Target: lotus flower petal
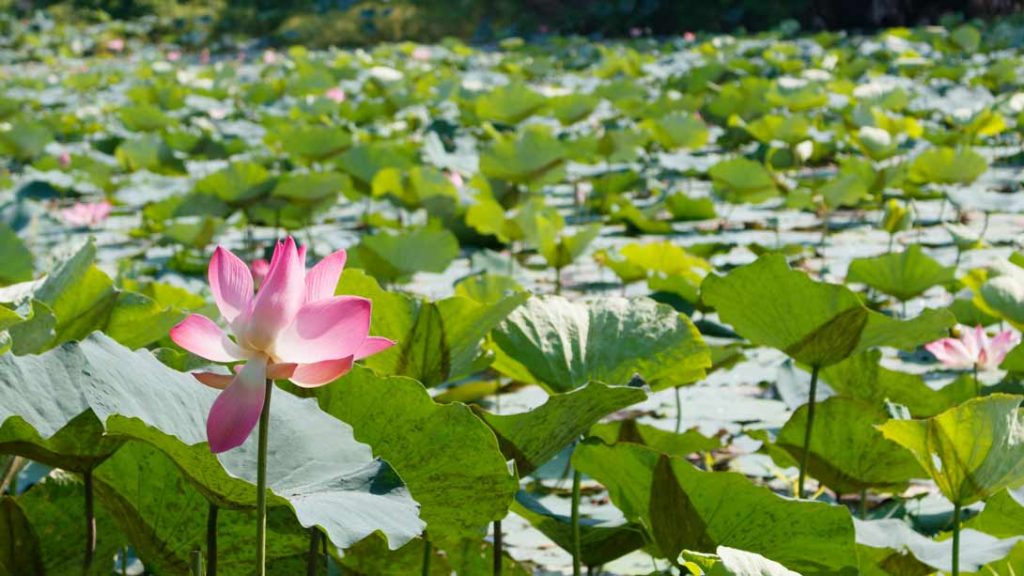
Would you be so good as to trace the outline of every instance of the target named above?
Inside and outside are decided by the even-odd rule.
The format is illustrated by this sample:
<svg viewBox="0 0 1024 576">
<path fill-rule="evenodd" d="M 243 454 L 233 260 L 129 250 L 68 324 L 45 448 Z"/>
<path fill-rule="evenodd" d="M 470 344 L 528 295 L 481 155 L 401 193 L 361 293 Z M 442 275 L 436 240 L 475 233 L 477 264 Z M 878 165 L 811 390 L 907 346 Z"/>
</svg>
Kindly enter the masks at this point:
<svg viewBox="0 0 1024 576">
<path fill-rule="evenodd" d="M 250 304 L 249 311 L 241 322 L 244 331 L 243 344 L 257 350 L 268 350 L 277 338 L 292 322 L 303 303 L 305 291 L 305 272 L 304 263 L 300 256 L 305 252 L 297 248 L 293 239 L 289 237 L 283 244 L 279 244 L 275 250 L 266 279 Z M 252 277 L 247 274 L 250 283 Z"/>
<path fill-rule="evenodd" d="M 359 360 L 367 357 L 387 349 L 394 345 L 396 343 L 389 339 L 381 337 L 375 337 L 371 336 L 366 339 L 356 352 L 354 356 L 354 360 Z"/>
<path fill-rule="evenodd" d="M 211 452 L 218 453 L 226 451 L 243 444 L 257 423 L 264 405 L 266 389 L 266 359 L 258 358 L 249 361 L 217 398 L 212 406 L 207 422 L 207 434 Z"/>
<path fill-rule="evenodd" d="M 338 296 L 305 304 L 295 317 L 293 324 L 281 334 L 275 345 L 274 354 L 279 361 L 307 364 L 353 356 L 360 348 L 368 337 L 371 313 L 371 302 L 364 298 L 349 296 Z"/>
<path fill-rule="evenodd" d="M 231 362 L 243 359 L 245 354 L 213 321 L 203 315 L 193 314 L 170 330 L 170 338 L 177 344 L 186 350 L 206 359 L 216 362 Z"/>
<path fill-rule="evenodd" d="M 347 255 L 345 250 L 338 250 L 318 262 L 307 274 L 305 282 L 306 288 L 305 302 L 313 302 L 333 297 L 346 262 Z"/>
<path fill-rule="evenodd" d="M 249 308 L 253 295 L 253 277 L 244 262 L 227 249 L 218 246 L 213 255 L 209 264 L 208 275 L 210 286 L 219 310 L 226 321 L 231 323 Z"/>
<path fill-rule="evenodd" d="M 349 355 L 348 357 L 336 360 L 330 360 L 314 363 L 297 365 L 290 379 L 295 385 L 308 388 L 321 386 L 330 383 L 348 372 L 353 365 L 354 357 Z"/>
</svg>

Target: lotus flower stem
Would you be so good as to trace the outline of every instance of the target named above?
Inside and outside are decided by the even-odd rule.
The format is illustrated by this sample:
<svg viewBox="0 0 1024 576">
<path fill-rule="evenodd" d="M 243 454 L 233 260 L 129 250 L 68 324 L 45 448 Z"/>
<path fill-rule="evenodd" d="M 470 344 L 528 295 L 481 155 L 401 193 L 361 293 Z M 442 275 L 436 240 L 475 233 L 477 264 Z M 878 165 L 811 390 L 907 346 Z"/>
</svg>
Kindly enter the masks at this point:
<svg viewBox="0 0 1024 576">
<path fill-rule="evenodd" d="M 580 487 L 582 473 L 578 470 L 574 470 L 573 475 L 571 511 L 572 543 L 573 571 L 573 576 L 581 576 L 581 550 L 580 527 L 580 515 L 579 511 L 580 499 Z"/>
<path fill-rule="evenodd" d="M 271 395 L 274 385 L 273 380 L 268 378 L 266 384 L 264 402 L 259 421 L 258 444 L 257 483 L 257 557 L 258 576 L 266 576 L 266 500 L 267 452 Z"/>
<path fill-rule="evenodd" d="M 86 573 L 91 565 L 96 547 L 96 523 L 94 511 L 94 498 L 92 470 L 85 470 L 84 477 L 85 505 L 86 527 L 86 546 L 84 563 Z"/>
<path fill-rule="evenodd" d="M 682 414 L 681 395 L 680 388 L 676 386 L 675 391 L 676 421 L 675 422 L 675 433 L 679 434 L 681 430 L 682 420 Z"/>
<path fill-rule="evenodd" d="M 961 509 L 960 504 L 954 504 L 953 529 L 953 533 L 952 544 L 953 548 L 952 553 L 952 576 L 959 576 L 959 568 L 960 529 Z"/>
<path fill-rule="evenodd" d="M 975 385 L 975 392 L 976 396 L 981 396 L 982 392 L 982 386 L 978 376 L 978 363 L 974 363 L 972 367 L 973 373 L 973 377 Z"/>
<path fill-rule="evenodd" d="M 501 520 L 497 520 L 493 524 L 494 539 L 493 546 L 493 576 L 501 576 L 503 564 L 502 559 L 503 552 L 502 531 L 502 524 Z"/>
<path fill-rule="evenodd" d="M 208 510 L 206 539 L 207 543 L 206 553 L 207 557 L 207 576 L 216 576 L 217 572 L 217 540 L 218 518 L 219 506 L 210 502 Z"/>
<path fill-rule="evenodd" d="M 803 499 L 806 476 L 807 463 L 810 450 L 814 417 L 815 414 L 816 394 L 819 370 L 819 366 L 813 366 L 812 371 L 808 403 L 808 408 L 803 447 L 800 464 L 797 496 Z"/>
<path fill-rule="evenodd" d="M 423 555 L 421 567 L 421 576 L 429 576 L 430 572 L 430 564 L 432 552 L 432 546 L 430 540 L 424 532 L 424 538 Z"/>
<path fill-rule="evenodd" d="M 191 551 L 191 557 L 190 576 L 204 576 L 202 552 L 200 548 L 196 548 Z"/>
<path fill-rule="evenodd" d="M 866 519 L 867 515 L 867 511 L 868 498 L 867 489 L 865 488 L 860 491 L 859 510 L 859 518 L 862 520 Z"/>
<path fill-rule="evenodd" d="M 309 529 L 310 535 L 309 546 L 307 558 L 307 576 L 316 576 L 318 571 L 320 531 L 314 526 Z"/>
</svg>

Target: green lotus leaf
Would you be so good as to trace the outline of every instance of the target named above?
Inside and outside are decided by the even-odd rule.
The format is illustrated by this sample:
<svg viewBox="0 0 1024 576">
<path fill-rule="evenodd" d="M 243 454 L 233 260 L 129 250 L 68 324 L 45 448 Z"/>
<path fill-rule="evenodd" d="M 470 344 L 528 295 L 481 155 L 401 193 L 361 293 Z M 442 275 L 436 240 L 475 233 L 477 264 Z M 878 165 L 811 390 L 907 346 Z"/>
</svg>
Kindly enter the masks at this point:
<svg viewBox="0 0 1024 576">
<path fill-rule="evenodd" d="M 690 565 L 699 570 L 701 575 L 712 576 L 797 576 L 797 573 L 790 570 L 778 563 L 767 559 L 758 554 L 735 549 L 724 546 L 718 546 L 714 554 L 684 551 L 680 555 L 679 563 L 686 567 Z"/>
<path fill-rule="evenodd" d="M 547 99 L 530 88 L 524 83 L 515 82 L 504 86 L 501 86 L 477 98 L 475 102 L 475 113 L 481 120 L 513 125 L 518 123 L 536 113 L 545 106 Z"/>
<path fill-rule="evenodd" d="M 136 139 L 123 141 L 117 148 L 115 153 L 116 157 L 123 169 L 130 172 L 145 170 L 156 173 L 168 175 L 182 175 L 187 173 L 184 163 L 181 159 L 174 156 L 173 151 L 163 139 L 158 134 L 147 134 Z"/>
<path fill-rule="evenodd" d="M 581 563 L 586 566 L 599 566 L 617 559 L 645 545 L 644 535 L 641 527 L 634 524 L 624 523 L 615 524 L 610 522 L 582 518 L 580 522 L 580 555 Z M 552 512 L 539 501 L 523 491 L 518 491 L 512 509 L 517 515 L 523 518 L 564 550 L 571 550 L 573 545 L 573 529 L 569 517 Z"/>
<path fill-rule="evenodd" d="M 946 147 L 936 147 L 925 150 L 912 161 L 908 169 L 908 176 L 910 180 L 917 183 L 946 184 L 958 184 L 965 185 L 973 183 L 976 179 L 988 169 L 988 163 L 981 155 L 970 149 L 962 149 L 958 150 Z"/>
<path fill-rule="evenodd" d="M 159 108 L 149 105 L 141 106 L 130 106 L 119 109 L 119 116 L 122 122 L 128 130 L 135 132 L 153 132 L 158 131 L 168 126 L 173 120 L 162 112 Z"/>
<path fill-rule="evenodd" d="M 599 420 L 612 413 L 642 401 L 647 397 L 643 389 L 620 386 L 608 386 L 598 382 L 592 382 L 581 388 L 568 392 L 551 395 L 544 404 L 527 412 L 505 415 L 495 414 L 476 408 L 477 413 L 494 431 L 506 457 L 516 462 L 517 473 L 524 477 L 530 474 L 575 441 Z"/>
<path fill-rule="evenodd" d="M 340 192 L 352 188 L 351 180 L 347 175 L 331 172 L 321 172 L 323 173 L 290 174 L 283 176 L 277 180 L 271 194 L 273 197 L 286 199 L 291 202 L 300 203 L 316 203 L 333 200 Z"/>
<path fill-rule="evenodd" d="M 726 276 L 710 275 L 704 281 L 701 294 L 703 301 L 717 310 L 720 318 L 753 343 L 773 347 L 782 351 L 799 362 L 812 366 L 824 367 L 838 362 L 862 350 L 879 346 L 910 348 L 942 337 L 955 320 L 948 311 L 927 311 L 915 319 L 903 321 L 895 320 L 867 309 L 858 297 L 846 287 L 813 281 L 806 274 L 790 269 L 783 255 L 769 254 L 748 265 L 733 270 Z"/>
<path fill-rule="evenodd" d="M 44 124 L 40 122 L 22 120 L 9 124 L 0 129 L 0 153 L 6 156 L 10 156 L 21 161 L 29 161 L 41 154 L 45 148 L 54 138 L 52 131 Z"/>
<path fill-rule="evenodd" d="M 267 195 L 274 189 L 275 180 L 272 176 L 263 166 L 250 162 L 237 162 L 198 181 L 195 186 L 196 192 L 216 197 L 229 204 L 242 204 L 254 201 Z"/>
<path fill-rule="evenodd" d="M 596 424 L 589 429 L 589 436 L 600 438 L 607 444 L 611 445 L 621 442 L 629 442 L 647 446 L 659 452 L 673 456 L 685 457 L 691 454 L 699 452 L 707 452 L 721 448 L 721 440 L 717 438 L 710 438 L 702 434 L 695 428 L 679 433 L 663 430 L 655 426 L 639 423 L 634 419 L 628 419 Z"/>
<path fill-rule="evenodd" d="M 807 117 L 800 115 L 791 115 L 783 116 L 770 114 L 761 117 L 747 124 L 744 128 L 759 141 L 765 144 L 770 144 L 774 141 L 782 142 L 789 146 L 793 146 L 807 139 L 811 125 Z"/>
<path fill-rule="evenodd" d="M 652 118 L 647 119 L 640 125 L 649 132 L 653 140 L 657 142 L 666 150 L 673 150 L 681 148 L 693 149 L 702 147 L 707 143 L 709 136 L 707 128 L 702 121 L 690 114 L 673 113 L 656 119 Z"/>
<path fill-rule="evenodd" d="M 923 477 L 923 471 L 911 455 L 894 442 L 887 439 L 873 427 L 887 420 L 887 414 L 880 405 L 872 405 L 851 398 L 833 397 L 817 404 L 816 424 L 807 461 L 809 474 L 837 492 L 852 493 L 871 488 L 899 491 L 912 479 Z M 808 406 L 805 404 L 796 410 L 777 436 L 776 443 L 798 461 L 804 452 L 804 435 L 806 430 Z"/>
<path fill-rule="evenodd" d="M 552 393 L 571 391 L 594 380 L 624 386 L 637 375 L 655 390 L 692 383 L 702 378 L 711 364 L 709 351 L 699 333 L 690 321 L 667 306 L 646 298 L 631 299 L 609 298 L 588 302 L 571 302 L 559 296 L 533 297 L 512 313 L 491 335 L 496 356 L 493 368 L 518 381 L 540 385 Z"/>
<path fill-rule="evenodd" d="M 565 126 L 574 124 L 587 118 L 593 111 L 599 103 L 599 99 L 592 95 L 574 93 L 548 99 L 548 105 L 554 117 Z"/>
<path fill-rule="evenodd" d="M 564 145 L 554 137 L 546 127 L 539 125 L 529 125 L 517 136 L 503 136 L 481 152 L 480 163 L 480 171 L 489 178 L 516 184 L 536 186 L 560 181 L 564 175 L 566 152 Z"/>
<path fill-rule="evenodd" d="M 906 301 L 920 295 L 933 286 L 951 284 L 955 279 L 954 268 L 945 267 L 926 254 L 919 245 L 912 245 L 902 252 L 892 253 L 870 258 L 859 258 L 851 261 L 846 278 L 847 282 L 864 284 L 901 301 Z"/>
<path fill-rule="evenodd" d="M 612 501 L 628 519 L 645 525 L 663 557 L 676 558 L 682 551 L 715 552 L 718 546 L 726 546 L 756 553 L 807 576 L 858 574 L 854 541 L 854 528 L 847 511 L 823 503 L 790 500 L 779 496 L 736 473 L 699 471 L 684 459 L 666 456 L 643 446 L 627 443 L 608 446 L 600 442 L 588 441 L 577 446 L 572 461 L 574 467 L 602 483 L 607 489 Z"/>
<path fill-rule="evenodd" d="M 1024 419 L 1019 408 L 1021 397 L 1003 394 L 993 394 L 985 397 L 973 399 L 926 420 L 891 420 L 878 427 L 884 435 L 909 450 L 938 485 L 944 496 L 956 505 L 965 506 L 987 498 L 1005 488 L 1013 488 L 1024 484 Z"/>
<path fill-rule="evenodd" d="M 464 378 L 486 368 L 492 359 L 482 351 L 481 343 L 490 331 L 528 298 L 528 294 L 520 293 L 486 304 L 458 296 L 433 302 L 384 291 L 373 279 L 356 269 L 349 268 L 344 272 L 337 293 L 368 297 L 375 303 L 372 313 L 373 334 L 390 338 L 398 344 L 365 360 L 365 364 L 382 374 L 407 376 L 417 379 L 428 387 Z"/>
<path fill-rule="evenodd" d="M 276 148 L 302 163 L 323 162 L 332 158 L 348 150 L 353 144 L 352 135 L 342 127 L 319 125 L 295 125 L 287 123 L 283 123 L 267 134 L 266 140 Z"/>
<path fill-rule="evenodd" d="M 712 180 L 714 193 L 727 202 L 736 203 L 759 203 L 776 196 L 778 192 L 775 181 L 769 171 L 760 163 L 744 158 L 733 158 L 720 162 L 709 169 L 708 173 Z"/>
<path fill-rule="evenodd" d="M 459 254 L 458 240 L 450 231 L 437 227 L 428 227 L 403 232 L 398 234 L 382 233 L 362 237 L 357 245 L 349 251 L 349 261 L 352 266 L 362 268 L 379 280 L 386 282 L 406 281 L 417 272 L 443 272 Z"/>
<path fill-rule="evenodd" d="M 400 143 L 387 141 L 376 141 L 357 145 L 346 151 L 337 158 L 338 165 L 353 178 L 356 184 L 368 191 L 378 171 L 387 168 L 396 168 L 400 170 L 408 170 L 415 165 L 415 151 L 407 146 Z"/>
</svg>

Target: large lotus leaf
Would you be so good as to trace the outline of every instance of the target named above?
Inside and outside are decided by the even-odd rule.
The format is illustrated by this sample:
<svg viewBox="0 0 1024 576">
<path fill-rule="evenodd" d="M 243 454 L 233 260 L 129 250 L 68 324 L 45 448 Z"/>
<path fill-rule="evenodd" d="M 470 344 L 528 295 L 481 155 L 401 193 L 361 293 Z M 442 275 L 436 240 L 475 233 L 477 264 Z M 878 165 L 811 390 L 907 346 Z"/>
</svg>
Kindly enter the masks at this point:
<svg viewBox="0 0 1024 576">
<path fill-rule="evenodd" d="M 891 519 L 865 521 L 854 519 L 858 544 L 878 549 L 891 549 L 904 554 L 909 553 L 920 562 L 934 569 L 949 573 L 952 567 L 952 544 L 948 539 L 939 541 L 931 539 L 916 532 L 907 524 L 901 520 Z M 1002 540 L 972 529 L 961 530 L 959 568 L 961 573 L 975 571 L 990 563 L 995 562 L 1007 556 L 1011 551 L 1024 537 L 1007 538 Z"/>
<path fill-rule="evenodd" d="M 699 471 L 684 459 L 667 456 L 637 444 L 625 443 L 610 446 L 589 440 L 576 447 L 572 461 L 574 467 L 602 483 L 607 489 L 612 502 L 631 520 L 647 526 L 662 555 L 674 559 L 684 550 L 713 553 L 719 545 L 756 553 L 807 576 L 858 574 L 853 528 L 848 511 L 822 503 L 791 500 L 781 497 L 735 473 Z"/>
<path fill-rule="evenodd" d="M 907 321 L 895 320 L 867 309 L 856 295 L 846 287 L 813 281 L 806 274 L 791 269 L 782 254 L 768 254 L 749 265 L 735 269 L 726 276 L 708 275 L 702 286 L 702 300 L 716 309 L 721 319 L 730 324 L 742 335 L 755 344 L 777 348 L 798 361 L 808 365 L 822 367 L 837 363 L 857 352 L 871 347 L 884 346 L 907 348 L 942 337 L 955 318 L 947 311 L 927 311 L 918 317 Z"/>
<path fill-rule="evenodd" d="M 598 105 L 600 100 L 592 94 L 571 93 L 549 99 L 549 107 L 554 117 L 559 120 L 562 124 L 567 126 L 580 121 L 588 117 Z"/>
<path fill-rule="evenodd" d="M 293 158 L 305 163 L 320 162 L 327 160 L 343 152 L 352 146 L 353 140 L 352 135 L 346 130 L 337 126 L 315 125 L 294 125 L 284 124 L 279 126 L 275 126 L 273 131 L 268 133 L 267 140 L 275 144 L 280 150 Z"/>
<path fill-rule="evenodd" d="M 202 549 L 205 557 L 209 503 L 190 483 L 172 461 L 155 448 L 140 442 L 131 441 L 94 471 L 95 490 L 98 500 L 133 546 L 149 570 L 163 574 L 190 575 L 192 550 Z M 217 553 L 218 575 L 247 575 L 252 573 L 254 561 L 253 540 L 256 530 L 256 516 L 254 512 L 223 509 L 217 513 Z M 272 573 L 300 573 L 305 566 L 309 539 L 308 530 L 303 529 L 285 507 L 273 507 L 268 512 L 268 539 L 267 554 L 268 570 Z"/>
<path fill-rule="evenodd" d="M 997 493 L 986 501 L 984 510 L 976 517 L 966 523 L 966 527 L 974 529 L 999 538 L 1007 538 L 1021 535 L 1021 528 L 1024 524 L 1024 489 L 1011 490 L 1007 489 Z"/>
<path fill-rule="evenodd" d="M 518 82 L 496 88 L 477 98 L 475 102 L 475 111 L 480 120 L 498 122 L 504 124 L 516 124 L 536 113 L 545 106 L 547 99 L 543 96 L 532 90 L 525 83 Z"/>
<path fill-rule="evenodd" d="M 817 414 L 807 462 L 808 474 L 839 493 L 851 493 L 870 488 L 900 491 L 911 479 L 923 477 L 924 473 L 913 457 L 894 442 L 886 439 L 874 426 L 887 421 L 887 414 L 880 405 L 870 405 L 852 398 L 832 397 L 817 405 Z M 794 459 L 799 460 L 804 452 L 804 435 L 807 424 L 807 404 L 796 410 L 778 434 L 776 444 L 787 451 Z"/>
<path fill-rule="evenodd" d="M 124 141 L 116 149 L 115 156 L 124 169 L 131 172 L 143 170 L 166 175 L 181 175 L 187 173 L 184 162 L 175 156 L 172 150 L 162 137 L 156 134 L 148 134 L 137 139 Z"/>
<path fill-rule="evenodd" d="M 384 576 L 406 576 L 412 574 L 423 574 L 424 543 L 421 539 L 414 540 L 397 550 L 390 550 L 381 538 L 369 537 L 346 551 L 340 562 L 345 574 Z M 493 546 L 484 540 L 464 540 L 456 547 L 443 550 L 432 547 L 429 571 L 429 576 L 493 576 Z M 517 562 L 505 551 L 502 558 L 502 573 L 511 576 L 531 576 L 533 572 Z"/>
<path fill-rule="evenodd" d="M 570 265 L 580 256 L 601 232 L 602 226 L 597 223 L 584 226 L 575 234 L 571 235 L 559 234 L 556 226 L 550 220 L 536 215 L 539 249 L 549 266 L 560 269 Z"/>
<path fill-rule="evenodd" d="M 799 574 L 790 570 L 778 563 L 757 554 L 723 546 L 718 546 L 714 554 L 697 552 L 683 551 L 679 562 L 685 567 L 692 566 L 700 571 L 701 576 L 799 576 Z"/>
<path fill-rule="evenodd" d="M 477 539 L 489 523 L 503 518 L 518 487 L 515 476 L 511 473 L 492 432 L 463 404 L 436 404 L 419 383 L 407 378 L 378 376 L 368 369 L 358 367 L 330 385 L 315 389 L 314 393 L 322 410 L 352 425 L 357 439 L 373 446 L 375 454 L 384 458 L 396 469 L 421 507 L 421 516 L 426 522 L 431 539 L 448 544 L 464 538 Z"/>
<path fill-rule="evenodd" d="M 0 573 L 7 575 L 42 576 L 46 573 L 42 557 L 39 550 L 40 544 L 38 538 L 32 529 L 29 520 L 15 498 L 3 495 L 0 499 L 0 533 L 4 534 L 4 538 L 0 543 Z"/>
<path fill-rule="evenodd" d="M 1005 488 L 1016 487 L 1024 483 L 1024 417 L 1019 408 L 1021 397 L 1002 394 L 994 394 L 986 397 L 973 399 L 927 420 L 891 420 L 879 427 L 886 437 L 902 445 L 911 452 L 936 483 L 948 500 L 963 506 L 985 499 Z"/>
<path fill-rule="evenodd" d="M 720 162 L 709 169 L 708 173 L 712 180 L 714 193 L 729 203 L 760 203 L 777 195 L 777 187 L 771 174 L 762 164 L 745 158 L 733 158 Z"/>
<path fill-rule="evenodd" d="M 33 539 L 37 541 L 36 557 L 29 566 L 22 565 L 11 571 L 3 572 L 0 560 L 0 573 L 16 576 L 32 574 L 83 574 L 84 548 L 86 536 L 84 487 L 82 483 L 64 474 L 56 473 L 45 478 L 17 497 L 16 501 L 29 525 Z M 122 551 L 128 540 L 120 530 L 109 510 L 98 504 L 93 508 L 96 522 L 96 546 L 92 563 L 87 573 L 92 576 L 110 576 L 115 565 L 115 555 Z M 44 568 L 36 573 L 29 568 L 40 564 Z M 8 503 L 15 500 L 4 498 Z M 30 550 L 19 550 L 24 554 Z"/>
<path fill-rule="evenodd" d="M 988 164 L 984 157 L 970 149 L 956 149 L 945 147 L 936 147 L 927 149 L 915 158 L 910 164 L 908 171 L 908 176 L 911 181 L 919 183 L 944 184 L 970 184 L 988 169 Z"/>
<path fill-rule="evenodd" d="M 18 415 L 44 439 L 49 439 L 76 417 L 90 409 L 111 434 L 134 437 L 151 444 L 173 459 L 200 491 L 220 503 L 236 506 L 251 506 L 255 499 L 256 438 L 254 434 L 242 447 L 220 455 L 221 467 L 206 446 L 205 419 L 217 392 L 198 383 L 190 376 L 167 368 L 146 351 L 132 352 L 102 334 L 94 334 L 80 343 L 68 343 L 39 356 L 0 355 L 0 422 Z M 313 401 L 278 392 L 274 399 L 270 427 L 268 487 L 293 508 L 303 526 L 320 525 L 335 545 L 344 548 L 377 530 L 382 531 L 396 548 L 419 533 L 422 526 L 416 506 L 393 472 L 372 456 L 371 449 L 353 439 L 351 427 L 320 411 Z M 328 445 L 319 441 L 326 436 L 336 439 Z"/>
<path fill-rule="evenodd" d="M 929 387 L 919 375 L 887 369 L 881 365 L 881 351 L 870 350 L 855 355 L 839 363 L 826 368 L 821 373 L 822 380 L 839 395 L 860 400 L 872 406 L 881 407 L 887 401 L 905 406 L 915 417 L 929 417 L 976 396 L 974 383 L 966 380 L 959 380 L 938 390 Z"/>
<path fill-rule="evenodd" d="M 43 153 L 46 147 L 54 138 L 52 131 L 42 122 L 28 121 L 18 121 L 13 123 L 5 123 L 0 130 L 0 153 L 14 158 L 21 161 L 28 161 Z"/>
<path fill-rule="evenodd" d="M 283 198 L 293 202 L 308 203 L 317 203 L 335 198 L 341 192 L 351 187 L 351 179 L 346 175 L 334 172 L 315 172 L 303 174 L 289 174 L 278 179 L 272 193 L 272 197 Z"/>
<path fill-rule="evenodd" d="M 9 414 L 0 426 L 0 453 L 17 454 L 48 465 L 76 472 L 83 472 L 93 468 L 108 457 L 121 446 L 123 440 L 116 437 L 104 436 L 103 424 L 96 417 L 91 410 L 86 410 L 71 419 L 54 434 L 48 437 L 39 434 L 23 417 Z"/>
<path fill-rule="evenodd" d="M 634 419 L 628 419 L 596 424 L 590 428 L 589 435 L 600 438 L 607 444 L 611 445 L 620 442 L 629 442 L 647 446 L 659 452 L 673 456 L 685 457 L 696 452 L 708 452 L 721 447 L 721 440 L 717 438 L 709 438 L 700 433 L 696 428 L 679 433 L 661 429 L 655 426 L 639 423 Z"/>
<path fill-rule="evenodd" d="M 599 420 L 612 413 L 643 401 L 647 396 L 643 389 L 620 386 L 608 386 L 599 382 L 592 382 L 583 387 L 566 393 L 552 394 L 543 405 L 523 413 L 500 415 L 477 409 L 478 414 L 494 430 L 503 451 L 508 458 L 515 461 L 518 474 L 525 477 L 547 462 L 577 439 Z"/>
<path fill-rule="evenodd" d="M 642 122 L 642 127 L 649 132 L 652 138 L 668 151 L 680 148 L 700 148 L 707 143 L 709 135 L 706 125 L 699 119 L 690 114 L 674 113 L 656 119 L 650 118 Z"/>
<path fill-rule="evenodd" d="M 153 132 L 161 130 L 171 123 L 172 119 L 165 114 L 157 107 L 150 105 L 144 105 L 140 106 L 129 106 L 121 108 L 118 112 L 120 119 L 128 130 L 138 132 Z"/>
<path fill-rule="evenodd" d="M 702 378 L 711 363 L 709 351 L 696 328 L 688 319 L 667 306 L 646 298 L 608 298 L 585 302 L 573 302 L 557 296 L 533 297 L 512 313 L 491 335 L 496 353 L 494 368 L 518 381 L 539 384 L 550 392 L 563 392 L 575 389 L 594 380 L 619 385 L 626 384 L 638 375 L 655 390 L 692 383 Z"/>
<path fill-rule="evenodd" d="M 369 236 L 363 236 L 359 244 L 349 252 L 350 264 L 362 268 L 381 281 L 392 282 L 406 279 L 416 272 L 443 272 L 459 254 L 458 240 L 449 230 L 433 227 L 427 227 L 396 234 L 382 233 Z"/>
<path fill-rule="evenodd" d="M 382 290 L 375 280 L 367 276 L 360 270 L 349 268 L 344 272 L 337 293 L 357 295 L 369 298 L 374 302 L 371 323 L 375 335 L 391 338 L 397 345 L 367 359 L 364 364 L 383 374 L 408 376 L 418 380 L 428 387 L 463 378 L 484 369 L 490 362 L 490 356 L 483 351 L 481 344 L 489 332 L 530 296 L 525 293 L 515 294 L 490 304 L 484 304 L 462 297 L 455 297 L 433 302 Z"/>
<path fill-rule="evenodd" d="M 1018 266 L 1005 262 L 1001 262 L 989 269 L 986 276 L 974 278 L 969 274 L 965 279 L 965 283 L 978 285 L 971 287 L 974 292 L 973 302 L 984 312 L 1005 320 L 1018 328 L 1024 327 L 1024 271 Z"/>
<path fill-rule="evenodd" d="M 346 172 L 351 175 L 356 182 L 368 190 L 378 171 L 387 168 L 396 168 L 400 170 L 406 170 L 411 168 L 416 164 L 414 151 L 400 144 L 384 141 L 377 141 L 355 146 L 344 153 L 337 159 L 339 166 Z"/>
<path fill-rule="evenodd" d="M 492 145 L 482 151 L 480 159 L 480 169 L 483 174 L 490 178 L 515 184 L 536 185 L 554 183 L 562 180 L 567 152 L 564 145 L 552 135 L 546 127 L 539 125 L 526 126 L 519 136 L 507 136 L 495 141 Z"/>
<path fill-rule="evenodd" d="M 371 193 L 373 197 L 388 196 L 396 200 L 408 209 L 414 210 L 423 206 L 427 202 L 445 199 L 452 203 L 457 203 L 459 195 L 458 190 L 445 174 L 436 168 L 425 166 L 418 166 L 408 170 L 401 170 L 393 168 L 386 168 L 379 171 L 372 180 Z"/>
<path fill-rule="evenodd" d="M 644 533 L 640 526 L 627 523 L 614 523 L 592 519 L 581 518 L 579 523 L 580 539 L 580 558 L 583 565 L 590 566 L 598 566 L 608 563 L 645 545 Z M 571 551 L 573 546 L 573 528 L 570 517 L 554 513 L 525 491 L 518 491 L 512 511 L 527 521 L 564 550 Z"/>
<path fill-rule="evenodd" d="M 744 128 L 761 143 L 770 144 L 774 141 L 782 142 L 790 146 L 795 145 L 808 138 L 808 132 L 811 126 L 809 120 L 803 115 L 791 115 L 783 116 L 770 114 L 761 117 L 747 124 Z"/>
<path fill-rule="evenodd" d="M 252 162 L 237 162 L 207 176 L 196 182 L 195 188 L 198 193 L 216 197 L 229 204 L 245 204 L 266 196 L 274 187 L 276 179 L 262 166 Z"/>
<path fill-rule="evenodd" d="M 932 286 L 950 284 L 954 279 L 954 269 L 943 266 L 923 252 L 919 245 L 912 245 L 905 251 L 898 253 L 892 253 L 875 257 L 855 259 L 850 263 L 846 282 L 861 283 L 904 302 L 923 293 Z"/>
<path fill-rule="evenodd" d="M 0 262 L 4 263 L 0 271 L 0 286 L 32 280 L 34 272 L 33 255 L 13 230 L 7 224 L 0 222 Z"/>
</svg>

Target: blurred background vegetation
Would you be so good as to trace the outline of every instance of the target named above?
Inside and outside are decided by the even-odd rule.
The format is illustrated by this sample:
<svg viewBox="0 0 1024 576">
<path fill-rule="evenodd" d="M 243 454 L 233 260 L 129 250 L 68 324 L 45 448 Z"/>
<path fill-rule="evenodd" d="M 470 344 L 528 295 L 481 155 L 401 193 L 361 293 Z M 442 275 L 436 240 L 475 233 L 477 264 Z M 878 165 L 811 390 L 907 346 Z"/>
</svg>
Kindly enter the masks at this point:
<svg viewBox="0 0 1024 576">
<path fill-rule="evenodd" d="M 275 44 L 301 43 L 314 47 L 331 45 L 348 46 L 385 41 L 435 41 L 449 36 L 475 42 L 486 42 L 515 36 L 526 37 L 545 33 L 576 34 L 599 38 L 645 35 L 678 35 L 688 31 L 731 32 L 764 30 L 788 21 L 798 23 L 803 30 L 834 29 L 860 30 L 934 23 L 948 13 L 981 18 L 1022 12 L 1024 0 L 420 0 L 416 1 L 388 0 L 51 0 L 0 0 L 0 10 L 25 18 L 42 9 L 57 19 L 80 21 L 86 20 L 152 18 L 181 29 L 197 27 L 219 36 L 262 37 Z"/>
</svg>

